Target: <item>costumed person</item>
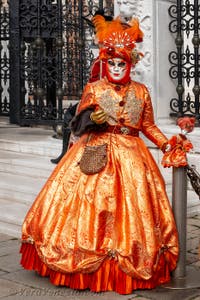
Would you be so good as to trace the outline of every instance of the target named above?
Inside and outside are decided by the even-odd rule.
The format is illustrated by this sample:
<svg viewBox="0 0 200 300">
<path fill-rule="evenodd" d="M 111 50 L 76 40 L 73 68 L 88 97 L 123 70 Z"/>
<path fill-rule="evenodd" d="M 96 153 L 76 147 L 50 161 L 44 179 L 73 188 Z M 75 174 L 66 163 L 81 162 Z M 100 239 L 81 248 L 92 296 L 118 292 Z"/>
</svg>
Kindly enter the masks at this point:
<svg viewBox="0 0 200 300">
<path fill-rule="evenodd" d="M 117 30 L 111 33 L 104 29 L 104 18 L 98 16 L 94 21 L 99 40 L 103 45 L 100 49 L 100 58 L 106 62 L 106 76 L 102 79 L 86 85 L 75 116 L 72 122 L 73 133 L 80 136 L 79 140 L 71 147 L 56 167 L 30 209 L 24 221 L 22 230 L 21 263 L 25 269 L 36 270 L 41 276 L 49 276 L 52 284 L 65 286 L 75 289 L 89 289 L 94 292 L 113 291 L 122 294 L 128 294 L 137 289 L 151 289 L 170 280 L 170 273 L 176 266 L 178 254 L 178 240 L 176 227 L 169 201 L 166 194 L 164 180 L 150 152 L 139 135 L 140 131 L 164 152 L 168 141 L 155 124 L 150 96 L 145 86 L 130 79 L 130 72 L 136 40 L 141 33 L 138 22 L 126 30 Z"/>
</svg>

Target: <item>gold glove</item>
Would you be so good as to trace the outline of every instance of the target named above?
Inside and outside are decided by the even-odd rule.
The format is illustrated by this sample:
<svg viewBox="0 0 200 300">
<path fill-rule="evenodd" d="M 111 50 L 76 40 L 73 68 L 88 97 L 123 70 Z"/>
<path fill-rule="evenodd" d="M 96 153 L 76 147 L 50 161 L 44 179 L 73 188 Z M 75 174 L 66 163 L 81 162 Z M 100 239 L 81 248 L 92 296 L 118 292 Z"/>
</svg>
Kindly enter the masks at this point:
<svg viewBox="0 0 200 300">
<path fill-rule="evenodd" d="M 107 115 L 104 111 L 100 109 L 100 110 L 93 112 L 90 114 L 90 119 L 97 124 L 101 124 L 105 123 L 107 119 Z"/>
</svg>

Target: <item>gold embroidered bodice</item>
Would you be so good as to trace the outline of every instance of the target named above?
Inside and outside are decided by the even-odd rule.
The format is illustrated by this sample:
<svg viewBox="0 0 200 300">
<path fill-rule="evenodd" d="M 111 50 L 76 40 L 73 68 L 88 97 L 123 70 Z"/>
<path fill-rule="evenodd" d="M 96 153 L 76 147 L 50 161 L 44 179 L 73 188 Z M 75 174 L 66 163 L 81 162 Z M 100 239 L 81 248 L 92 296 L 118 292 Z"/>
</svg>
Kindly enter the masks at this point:
<svg viewBox="0 0 200 300">
<path fill-rule="evenodd" d="M 87 84 L 83 93 L 81 101 L 78 108 L 78 113 L 83 110 L 89 107 L 93 107 L 96 109 L 101 108 L 109 115 L 108 122 L 111 125 L 115 125 L 119 123 L 125 126 L 130 126 L 141 131 L 153 142 L 159 147 L 161 148 L 163 144 L 167 142 L 167 138 L 162 134 L 156 125 L 155 126 L 151 99 L 149 93 L 147 89 L 143 84 L 133 81 L 124 86 L 110 83 L 106 78 L 102 79 L 102 80 Z"/>
</svg>

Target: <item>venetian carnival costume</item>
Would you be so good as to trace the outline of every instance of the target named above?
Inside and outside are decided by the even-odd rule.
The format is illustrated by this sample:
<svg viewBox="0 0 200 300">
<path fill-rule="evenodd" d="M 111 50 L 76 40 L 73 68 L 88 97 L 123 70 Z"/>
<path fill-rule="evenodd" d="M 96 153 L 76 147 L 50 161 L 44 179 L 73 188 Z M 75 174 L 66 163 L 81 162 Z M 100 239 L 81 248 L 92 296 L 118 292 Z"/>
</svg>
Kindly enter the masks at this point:
<svg viewBox="0 0 200 300">
<path fill-rule="evenodd" d="M 171 208 L 166 194 L 164 180 L 150 152 L 139 135 L 140 131 L 163 151 L 168 141 L 157 127 L 154 122 L 151 100 L 147 88 L 142 84 L 130 80 L 130 68 L 132 61 L 132 51 L 135 46 L 136 39 L 142 34 L 136 22 L 131 31 L 120 30 L 106 34 L 103 28 L 104 24 L 102 17 L 94 20 L 98 32 L 103 33 L 103 46 L 100 50 L 100 58 L 106 61 L 107 69 L 106 78 L 86 85 L 75 117 L 72 123 L 72 128 L 75 134 L 81 136 L 78 140 L 68 151 L 56 167 L 36 199 L 25 218 L 22 230 L 21 263 L 25 269 L 36 270 L 41 276 L 49 276 L 52 283 L 56 285 L 63 285 L 75 289 L 89 289 L 96 292 L 103 291 L 115 291 L 121 294 L 127 294 L 136 289 L 152 288 L 170 280 L 170 272 L 175 268 L 178 254 L 178 243 L 177 232 Z M 107 163 L 102 171 L 87 175 L 80 170 L 80 161 L 87 143 L 91 146 L 107 144 Z M 111 73 L 112 68 L 121 68 L 123 76 L 120 80 L 113 78 L 119 74 Z"/>
</svg>

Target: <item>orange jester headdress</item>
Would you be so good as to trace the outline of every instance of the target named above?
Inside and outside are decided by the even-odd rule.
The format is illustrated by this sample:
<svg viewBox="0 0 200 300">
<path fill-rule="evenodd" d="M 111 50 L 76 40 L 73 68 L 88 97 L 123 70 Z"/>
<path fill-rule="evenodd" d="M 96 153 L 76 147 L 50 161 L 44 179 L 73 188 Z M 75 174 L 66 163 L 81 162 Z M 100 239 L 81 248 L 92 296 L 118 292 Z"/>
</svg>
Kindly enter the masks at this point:
<svg viewBox="0 0 200 300">
<path fill-rule="evenodd" d="M 143 33 L 139 27 L 139 23 L 137 19 L 133 19 L 129 24 L 125 24 L 121 23 L 119 18 L 116 19 L 109 22 L 107 22 L 103 16 L 97 15 L 92 20 L 95 27 L 96 33 L 98 40 L 100 48 L 100 54 L 99 52 L 100 59 L 107 59 L 115 57 L 119 57 L 131 63 L 135 64 L 139 59 L 140 54 L 135 49 L 135 43 L 143 41 Z"/>
</svg>

